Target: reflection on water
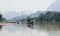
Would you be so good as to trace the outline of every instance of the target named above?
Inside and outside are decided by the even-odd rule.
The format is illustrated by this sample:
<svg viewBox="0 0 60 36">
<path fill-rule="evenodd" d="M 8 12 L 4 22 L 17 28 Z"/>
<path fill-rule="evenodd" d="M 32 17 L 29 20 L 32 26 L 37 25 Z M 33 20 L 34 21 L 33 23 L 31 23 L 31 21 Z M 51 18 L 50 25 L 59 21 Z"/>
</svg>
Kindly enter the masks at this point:
<svg viewBox="0 0 60 36">
<path fill-rule="evenodd" d="M 2 29 L 2 25 L 0 25 L 0 32 Z"/>
<path fill-rule="evenodd" d="M 60 31 L 59 30 L 55 30 L 56 28 L 59 28 L 59 25 L 56 25 L 59 24 L 59 23 L 56 24 L 56 23 L 50 23 L 50 22 L 46 22 L 46 23 L 44 22 L 44 23 L 39 23 L 36 25 L 36 24 L 34 24 L 34 28 L 32 29 L 28 27 L 27 26 L 26 22 L 25 24 L 20 23 L 20 24 L 6 24 L 6 25 L 4 25 L 1 27 L 2 28 L 0 32 L 0 36 L 60 36 Z M 52 29 L 53 31 L 47 31 Z M 39 30 L 38 30 L 39 29 Z M 43 30 L 42 29 L 43 29 Z M 55 31 L 54 30 L 55 30 Z"/>
<path fill-rule="evenodd" d="M 40 31 L 41 29 L 51 31 L 60 30 L 60 22 L 40 22 L 36 24 L 35 22 L 36 27 L 37 25 L 39 29 L 40 27 Z"/>
<path fill-rule="evenodd" d="M 48 34 L 48 32 L 44 31 L 39 31 L 36 29 L 31 29 L 26 26 L 27 25 L 18 24 L 20 25 L 14 24 L 9 24 L 2 26 L 2 29 L 0 33 L 0 36 L 50 36 Z M 43 34 L 44 34 L 45 35 L 43 35 Z"/>
</svg>

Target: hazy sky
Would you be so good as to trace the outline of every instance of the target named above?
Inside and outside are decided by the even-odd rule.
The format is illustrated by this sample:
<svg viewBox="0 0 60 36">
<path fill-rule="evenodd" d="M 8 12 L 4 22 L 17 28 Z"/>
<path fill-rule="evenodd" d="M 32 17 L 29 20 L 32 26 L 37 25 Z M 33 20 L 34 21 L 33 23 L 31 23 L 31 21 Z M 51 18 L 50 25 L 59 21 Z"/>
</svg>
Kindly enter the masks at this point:
<svg viewBox="0 0 60 36">
<path fill-rule="evenodd" d="M 5 14 L 9 11 L 18 11 L 16 12 L 23 11 L 28 11 L 26 10 L 31 11 L 35 11 L 39 10 L 44 11 L 54 2 L 56 1 L 54 0 L 0 0 L 0 11 L 4 14 Z M 29 13 L 31 13 L 30 11 Z"/>
</svg>

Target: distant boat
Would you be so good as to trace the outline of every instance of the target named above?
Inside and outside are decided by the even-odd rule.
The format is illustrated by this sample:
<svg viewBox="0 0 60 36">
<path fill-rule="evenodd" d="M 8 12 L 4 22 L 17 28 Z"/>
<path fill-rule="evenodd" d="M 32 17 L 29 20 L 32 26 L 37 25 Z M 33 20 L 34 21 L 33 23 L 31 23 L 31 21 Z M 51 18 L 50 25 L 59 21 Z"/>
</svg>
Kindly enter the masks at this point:
<svg viewBox="0 0 60 36">
<path fill-rule="evenodd" d="M 31 18 L 28 18 L 27 21 L 27 26 L 33 28 L 33 22 Z"/>
</svg>

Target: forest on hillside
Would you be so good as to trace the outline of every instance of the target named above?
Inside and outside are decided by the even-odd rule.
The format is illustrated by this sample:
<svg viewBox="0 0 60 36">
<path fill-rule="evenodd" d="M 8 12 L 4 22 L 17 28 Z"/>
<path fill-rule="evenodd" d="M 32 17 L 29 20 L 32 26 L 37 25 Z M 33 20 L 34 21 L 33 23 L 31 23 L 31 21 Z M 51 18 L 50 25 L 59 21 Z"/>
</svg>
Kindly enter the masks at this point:
<svg viewBox="0 0 60 36">
<path fill-rule="evenodd" d="M 48 11 L 45 13 L 41 13 L 37 18 L 36 16 L 36 20 L 41 21 L 39 22 L 48 21 L 56 21 L 56 22 L 60 21 L 60 10 L 59 12 L 57 11 Z"/>
</svg>

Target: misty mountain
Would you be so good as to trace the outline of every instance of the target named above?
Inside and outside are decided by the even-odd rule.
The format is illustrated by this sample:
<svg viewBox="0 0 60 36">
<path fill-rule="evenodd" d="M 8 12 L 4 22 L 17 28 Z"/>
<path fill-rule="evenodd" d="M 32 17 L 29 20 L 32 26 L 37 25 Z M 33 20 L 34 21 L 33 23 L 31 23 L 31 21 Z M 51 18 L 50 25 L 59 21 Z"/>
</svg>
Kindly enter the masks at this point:
<svg viewBox="0 0 60 36">
<path fill-rule="evenodd" d="M 14 17 L 18 16 L 18 13 L 17 13 L 13 11 L 9 11 L 6 15 L 3 16 L 7 19 L 10 19 Z"/>
<path fill-rule="evenodd" d="M 11 22 L 15 22 L 19 20 L 23 20 L 23 19 L 27 18 L 27 15 L 21 15 L 23 16 L 18 16 L 8 20 L 6 21 Z"/>
<path fill-rule="evenodd" d="M 30 17 L 34 17 L 32 18 L 37 17 L 42 13 L 45 13 L 47 11 L 38 11 L 29 15 L 25 15 L 15 17 L 9 20 L 7 20 L 11 22 L 12 21 L 13 22 L 19 20 L 27 19 L 28 16 Z"/>
<path fill-rule="evenodd" d="M 46 13 L 48 11 L 36 11 L 36 12 L 31 14 L 30 17 L 37 17 L 42 13 Z"/>
<path fill-rule="evenodd" d="M 60 0 L 56 0 L 52 5 L 51 4 L 47 10 L 50 11 L 60 11 Z"/>
<path fill-rule="evenodd" d="M 4 17 L 8 20 L 9 19 L 11 19 L 15 17 L 24 15 L 28 15 L 28 13 L 23 11 L 23 12 L 16 13 L 15 11 L 9 11 L 6 15 L 2 16 Z"/>
</svg>

